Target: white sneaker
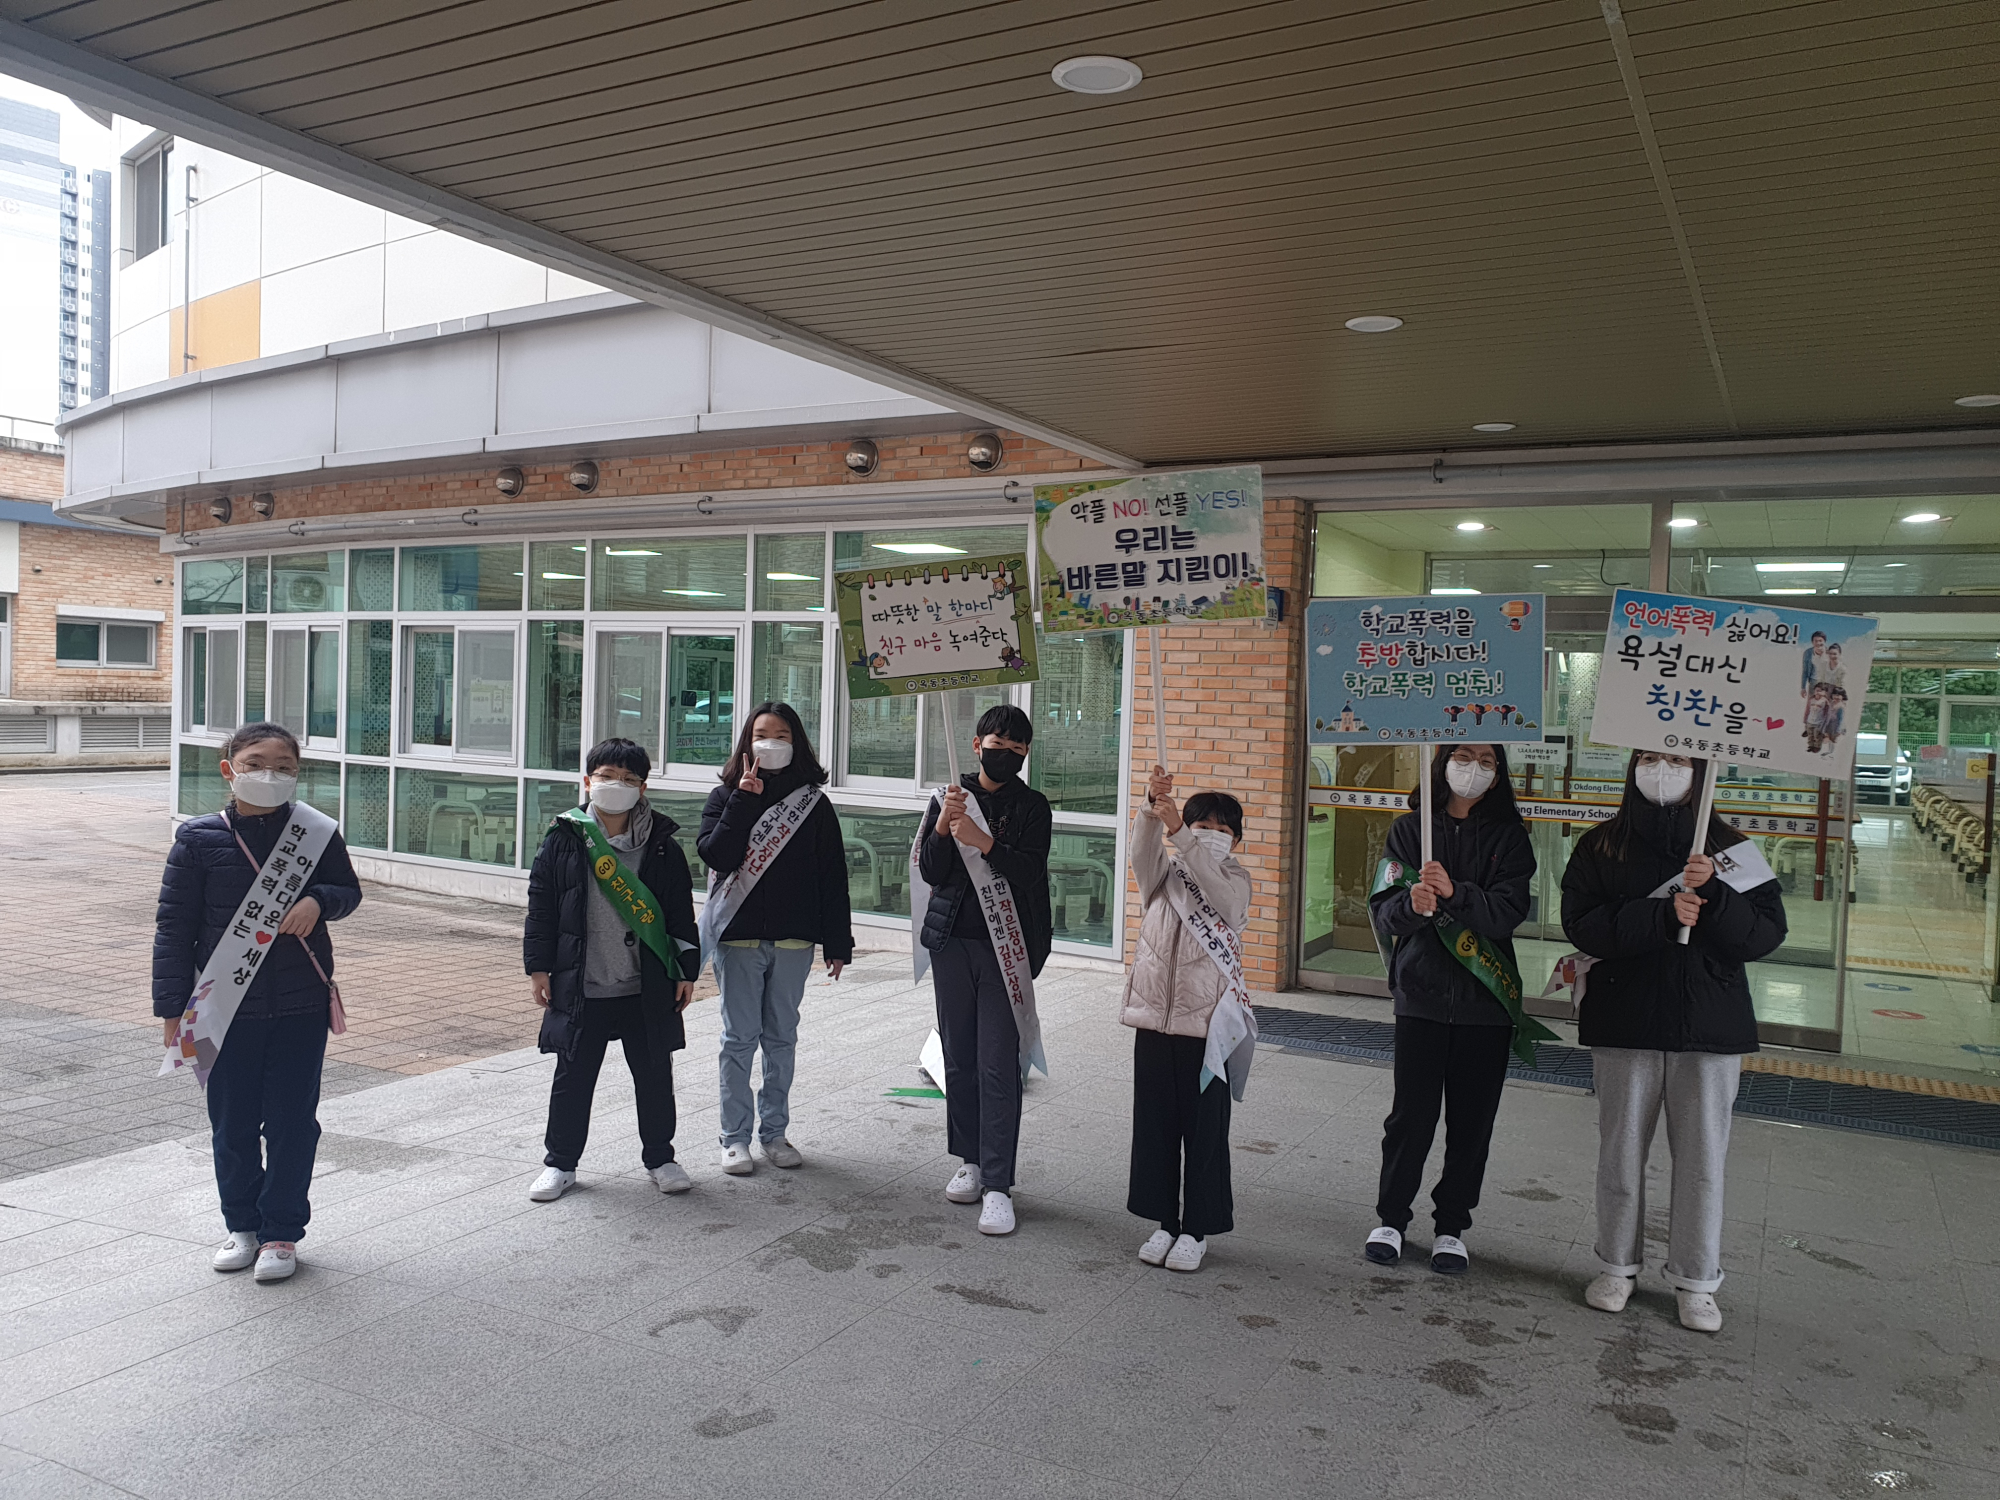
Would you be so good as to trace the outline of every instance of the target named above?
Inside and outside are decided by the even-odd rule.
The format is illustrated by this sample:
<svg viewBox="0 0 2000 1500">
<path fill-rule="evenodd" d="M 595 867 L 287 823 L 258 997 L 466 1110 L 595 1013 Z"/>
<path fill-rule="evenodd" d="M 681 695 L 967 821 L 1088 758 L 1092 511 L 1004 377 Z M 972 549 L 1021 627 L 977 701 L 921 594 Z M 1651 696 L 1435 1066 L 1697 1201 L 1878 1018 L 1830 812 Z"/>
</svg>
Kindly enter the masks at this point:
<svg viewBox="0 0 2000 1500">
<path fill-rule="evenodd" d="M 253 1275 L 257 1283 L 275 1282 L 287 1279 L 295 1273 L 298 1264 L 295 1245 L 289 1242 L 265 1242 L 260 1248 Z"/>
<path fill-rule="evenodd" d="M 725 1174 L 739 1176 L 752 1174 L 755 1168 L 749 1145 L 745 1143 L 723 1145 L 720 1155 L 721 1168 Z"/>
<path fill-rule="evenodd" d="M 212 1261 L 213 1268 L 219 1272 L 234 1272 L 250 1267 L 258 1257 L 258 1243 L 255 1233 L 243 1231 L 233 1231 L 215 1252 Z"/>
<path fill-rule="evenodd" d="M 667 1162 L 649 1170 L 649 1175 L 659 1191 L 665 1194 L 677 1194 L 689 1191 L 694 1184 L 683 1168 L 676 1162 Z"/>
<path fill-rule="evenodd" d="M 550 1202 L 558 1199 L 577 1181 L 575 1172 L 546 1166 L 530 1187 L 529 1198 L 536 1202 Z"/>
<path fill-rule="evenodd" d="M 1624 1309 L 1635 1286 L 1635 1278 L 1605 1272 L 1596 1277 L 1585 1289 L 1584 1295 L 1588 1306 L 1610 1313 L 1618 1313 Z"/>
<path fill-rule="evenodd" d="M 1364 1256 L 1370 1263 L 1389 1265 L 1399 1263 L 1402 1253 L 1402 1234 L 1392 1227 L 1384 1225 L 1371 1231 L 1364 1245 Z"/>
<path fill-rule="evenodd" d="M 1016 1218 L 1010 1195 L 993 1189 L 984 1194 L 978 1229 L 983 1234 L 1000 1236 L 1012 1233 L 1016 1227 Z"/>
<path fill-rule="evenodd" d="M 1192 1272 L 1199 1269 L 1206 1250 L 1206 1239 L 1196 1239 L 1184 1233 L 1177 1238 L 1165 1259 L 1167 1269 L 1180 1272 Z"/>
<path fill-rule="evenodd" d="M 1689 1330 L 1711 1333 L 1721 1331 L 1722 1315 L 1713 1293 L 1676 1289 L 1680 1324 Z"/>
<path fill-rule="evenodd" d="M 1434 1239 L 1431 1269 L 1436 1273 L 1450 1275 L 1464 1274 L 1469 1265 L 1469 1254 L 1462 1240 L 1455 1236 L 1440 1234 Z"/>
<path fill-rule="evenodd" d="M 979 1203 L 984 1195 L 979 1172 L 973 1165 L 967 1163 L 960 1166 L 945 1189 L 945 1195 L 949 1201 L 959 1204 Z"/>
<path fill-rule="evenodd" d="M 1155 1231 L 1141 1247 L 1138 1253 L 1141 1260 L 1148 1265 L 1159 1266 L 1165 1262 L 1169 1252 L 1176 1243 L 1175 1237 L 1163 1229 Z"/>
<path fill-rule="evenodd" d="M 803 1165 L 803 1155 L 782 1136 L 776 1140 L 763 1143 L 763 1155 L 773 1166 L 783 1169 L 794 1169 Z"/>
</svg>

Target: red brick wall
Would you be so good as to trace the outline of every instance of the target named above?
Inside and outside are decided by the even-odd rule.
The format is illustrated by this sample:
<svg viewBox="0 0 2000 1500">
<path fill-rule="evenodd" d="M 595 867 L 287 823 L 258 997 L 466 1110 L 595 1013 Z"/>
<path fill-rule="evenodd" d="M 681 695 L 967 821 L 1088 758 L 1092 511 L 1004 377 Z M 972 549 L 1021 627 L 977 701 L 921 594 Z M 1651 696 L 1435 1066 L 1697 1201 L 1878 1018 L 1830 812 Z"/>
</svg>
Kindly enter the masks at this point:
<svg viewBox="0 0 2000 1500">
<path fill-rule="evenodd" d="M 0 498 L 54 501 L 63 495 L 64 459 L 60 453 L 44 453 L 0 443 Z"/>
<path fill-rule="evenodd" d="M 151 537 L 24 523 L 20 527 L 20 590 L 13 609 L 12 696 L 18 698 L 165 703 L 170 698 L 174 607 L 174 568 Z M 62 604 L 158 610 L 166 615 L 166 623 L 156 626 L 155 668 L 148 670 L 58 666 L 55 658 L 57 607 Z"/>
</svg>

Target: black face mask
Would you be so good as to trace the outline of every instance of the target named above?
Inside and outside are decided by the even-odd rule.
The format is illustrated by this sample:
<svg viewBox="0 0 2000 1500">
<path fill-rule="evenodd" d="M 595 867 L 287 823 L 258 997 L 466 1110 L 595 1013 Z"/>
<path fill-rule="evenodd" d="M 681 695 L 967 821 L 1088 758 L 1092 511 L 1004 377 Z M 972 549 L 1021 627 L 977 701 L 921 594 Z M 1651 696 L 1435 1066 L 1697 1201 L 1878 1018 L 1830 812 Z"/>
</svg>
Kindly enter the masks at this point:
<svg viewBox="0 0 2000 1500">
<path fill-rule="evenodd" d="M 1007 781 L 1018 774 L 1025 762 L 1025 758 L 1022 754 L 1002 748 L 985 748 L 980 753 L 980 764 L 987 777 L 997 783 Z"/>
</svg>

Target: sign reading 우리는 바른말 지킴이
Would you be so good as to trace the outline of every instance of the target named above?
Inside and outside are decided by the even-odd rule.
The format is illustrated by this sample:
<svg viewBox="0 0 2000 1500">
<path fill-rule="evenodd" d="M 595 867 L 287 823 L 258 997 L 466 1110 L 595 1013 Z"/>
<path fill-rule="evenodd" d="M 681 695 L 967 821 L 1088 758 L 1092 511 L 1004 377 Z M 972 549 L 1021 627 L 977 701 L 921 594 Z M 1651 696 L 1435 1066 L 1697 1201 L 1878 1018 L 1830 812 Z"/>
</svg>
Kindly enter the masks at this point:
<svg viewBox="0 0 2000 1500">
<path fill-rule="evenodd" d="M 1495 743 L 1543 742 L 1545 598 L 1538 594 L 1470 596 L 1425 596 L 1313 600 L 1306 617 L 1309 744 L 1460 741 Z"/>
<path fill-rule="evenodd" d="M 1594 741 L 1818 778 L 1846 779 L 1851 775 L 1855 736 L 1873 658 L 1877 622 L 1869 617 L 1621 588 L 1614 594 L 1589 738 Z"/>
<path fill-rule="evenodd" d="M 1031 597 L 1025 553 L 865 567 L 833 575 L 849 697 L 857 699 L 1030 682 L 1038 678 Z"/>
<path fill-rule="evenodd" d="M 1088 479 L 1034 487 L 1040 566 L 1042 629 L 1049 634 L 1266 617 L 1261 470 L 1253 465 L 1221 469 L 1149 474 L 1123 479 Z"/>
</svg>

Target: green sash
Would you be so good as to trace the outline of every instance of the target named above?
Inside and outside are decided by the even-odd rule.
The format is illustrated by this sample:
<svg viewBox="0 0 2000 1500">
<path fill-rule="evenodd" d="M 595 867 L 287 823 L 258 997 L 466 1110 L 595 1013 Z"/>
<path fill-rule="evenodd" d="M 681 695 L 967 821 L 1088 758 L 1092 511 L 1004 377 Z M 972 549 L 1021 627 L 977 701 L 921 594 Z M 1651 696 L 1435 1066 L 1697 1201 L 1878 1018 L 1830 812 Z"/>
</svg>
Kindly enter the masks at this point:
<svg viewBox="0 0 2000 1500">
<path fill-rule="evenodd" d="M 1431 919 L 1447 951 L 1501 1003 L 1513 1021 L 1513 1052 L 1528 1067 L 1536 1066 L 1535 1041 L 1560 1041 L 1560 1036 L 1525 1013 L 1522 1007 L 1522 983 L 1515 963 L 1496 945 L 1440 912 Z M 1418 873 L 1393 859 L 1383 858 L 1379 863 L 1370 896 L 1391 888 L 1409 888 L 1418 884 Z"/>
<path fill-rule="evenodd" d="M 671 937 L 666 931 L 662 915 L 649 889 L 627 869 L 595 820 L 581 809 L 567 809 L 557 817 L 570 823 L 585 840 L 597 886 L 636 937 L 660 959 L 670 980 L 679 980 L 680 975 Z"/>
</svg>

